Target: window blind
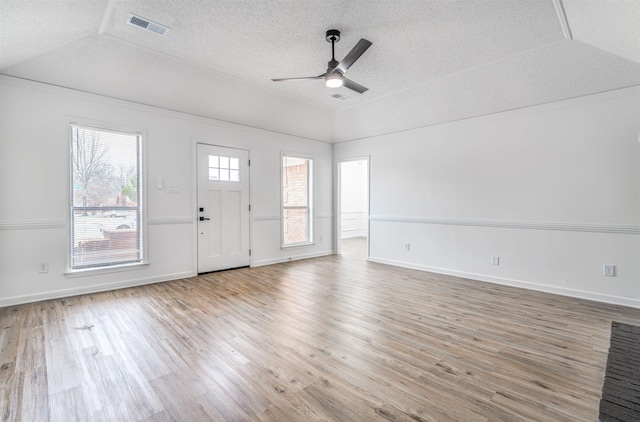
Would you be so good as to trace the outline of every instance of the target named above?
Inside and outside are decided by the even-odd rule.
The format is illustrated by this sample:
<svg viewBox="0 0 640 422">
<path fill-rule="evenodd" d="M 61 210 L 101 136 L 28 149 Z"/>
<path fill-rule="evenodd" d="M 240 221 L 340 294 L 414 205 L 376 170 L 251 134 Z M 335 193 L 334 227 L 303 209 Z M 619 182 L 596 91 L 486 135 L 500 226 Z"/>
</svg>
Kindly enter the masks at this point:
<svg viewBox="0 0 640 422">
<path fill-rule="evenodd" d="M 143 223 L 141 181 L 141 135 L 137 133 L 126 133 L 71 124 L 69 128 L 70 162 L 71 269 L 96 268 L 143 262 Z"/>
</svg>

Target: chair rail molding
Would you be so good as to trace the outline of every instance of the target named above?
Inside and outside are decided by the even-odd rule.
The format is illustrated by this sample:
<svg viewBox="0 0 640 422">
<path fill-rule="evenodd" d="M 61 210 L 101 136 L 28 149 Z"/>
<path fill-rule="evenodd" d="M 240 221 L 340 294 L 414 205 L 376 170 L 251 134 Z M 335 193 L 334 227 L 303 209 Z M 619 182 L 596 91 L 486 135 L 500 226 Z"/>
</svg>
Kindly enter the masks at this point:
<svg viewBox="0 0 640 422">
<path fill-rule="evenodd" d="M 370 221 L 443 225 L 469 226 L 502 228 L 544 230 L 603 233 L 618 234 L 627 234 L 636 235 L 640 234 L 640 226 L 634 225 L 623 225 L 580 223 L 554 222 L 515 220 L 472 219 L 418 216 L 376 215 L 370 215 Z"/>
<path fill-rule="evenodd" d="M 18 230 L 41 229 L 56 229 L 65 228 L 66 224 L 64 220 L 6 220 L 4 221 L 0 221 L 0 230 Z"/>
</svg>

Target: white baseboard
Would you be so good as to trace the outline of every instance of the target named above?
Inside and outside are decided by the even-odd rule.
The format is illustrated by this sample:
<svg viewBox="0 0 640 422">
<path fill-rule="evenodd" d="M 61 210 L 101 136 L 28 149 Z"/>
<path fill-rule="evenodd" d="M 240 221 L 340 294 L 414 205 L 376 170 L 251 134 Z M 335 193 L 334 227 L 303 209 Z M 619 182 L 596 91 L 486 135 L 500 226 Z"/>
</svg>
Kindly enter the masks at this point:
<svg viewBox="0 0 640 422">
<path fill-rule="evenodd" d="M 299 260 L 324 256 L 330 255 L 334 254 L 332 250 L 323 251 L 305 254 L 301 254 L 292 256 L 282 257 L 271 259 L 260 260 L 252 262 L 251 267 L 256 267 L 288 262 Z"/>
<path fill-rule="evenodd" d="M 80 295 L 85 294 L 89 294 L 126 288 L 174 280 L 196 276 L 198 273 L 191 271 L 176 273 L 153 277 L 110 283 L 106 283 L 84 287 L 56 290 L 26 295 L 16 296 L 0 299 L 0 307 L 10 306 L 27 303 Z"/>
<path fill-rule="evenodd" d="M 472 273 L 465 272 L 405 262 L 373 257 L 369 257 L 368 261 L 389 265 L 452 276 L 503 285 L 522 288 L 576 298 L 591 300 L 606 303 L 631 307 L 640 309 L 640 300 L 630 298 L 608 295 L 600 293 L 579 290 L 517 280 L 495 277 L 482 274 Z"/>
<path fill-rule="evenodd" d="M 374 257 L 369 257 L 368 261 L 389 265 L 476 280 L 478 281 L 523 288 L 566 296 L 631 307 L 640 309 L 640 300 L 591 292 L 517 280 L 494 277 L 481 274 L 465 272 L 398 261 Z M 176 273 L 159 276 L 112 283 L 107 283 L 77 288 L 63 289 L 26 295 L 16 296 L 0 299 L 0 307 L 11 306 L 26 303 L 101 292 L 162 282 L 197 276 L 197 272 L 191 271 Z M 305 259 L 333 255 L 333 250 L 324 251 L 279 258 L 256 261 L 252 263 L 252 267 L 256 267 Z"/>
</svg>

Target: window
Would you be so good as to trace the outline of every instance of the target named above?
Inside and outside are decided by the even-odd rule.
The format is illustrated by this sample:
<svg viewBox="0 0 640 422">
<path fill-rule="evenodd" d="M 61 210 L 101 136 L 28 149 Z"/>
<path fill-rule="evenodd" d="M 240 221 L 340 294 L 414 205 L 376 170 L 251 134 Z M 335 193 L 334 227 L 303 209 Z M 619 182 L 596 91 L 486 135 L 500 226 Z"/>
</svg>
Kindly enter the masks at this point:
<svg viewBox="0 0 640 422">
<path fill-rule="evenodd" d="M 240 181 L 239 158 L 225 156 L 209 155 L 209 173 L 208 171 L 210 181 L 223 181 L 238 182 Z"/>
<path fill-rule="evenodd" d="M 71 123 L 69 127 L 70 147 L 70 165 L 71 269 L 101 268 L 143 262 L 143 246 L 141 158 L 141 135 L 137 133 L 126 133 L 80 126 Z"/>
<path fill-rule="evenodd" d="M 309 158 L 282 155 L 282 246 L 290 246 L 311 243 L 313 238 L 312 225 L 313 218 L 312 207 L 312 190 L 313 160 Z"/>
</svg>

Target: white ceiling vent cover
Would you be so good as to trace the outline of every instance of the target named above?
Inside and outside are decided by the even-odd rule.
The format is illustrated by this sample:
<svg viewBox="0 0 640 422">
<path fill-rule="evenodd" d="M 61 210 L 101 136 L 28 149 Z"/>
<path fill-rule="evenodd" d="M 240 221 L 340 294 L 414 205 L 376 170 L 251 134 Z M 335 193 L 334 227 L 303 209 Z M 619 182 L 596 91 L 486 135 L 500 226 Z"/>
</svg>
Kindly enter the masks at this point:
<svg viewBox="0 0 640 422">
<path fill-rule="evenodd" d="M 351 97 L 337 93 L 334 94 L 330 96 L 336 100 L 343 101 L 348 101 Z"/>
<path fill-rule="evenodd" d="M 163 25 L 153 22 L 149 20 L 133 14 L 130 14 L 127 21 L 130 24 L 153 32 L 160 35 L 165 35 L 169 28 Z"/>
</svg>

